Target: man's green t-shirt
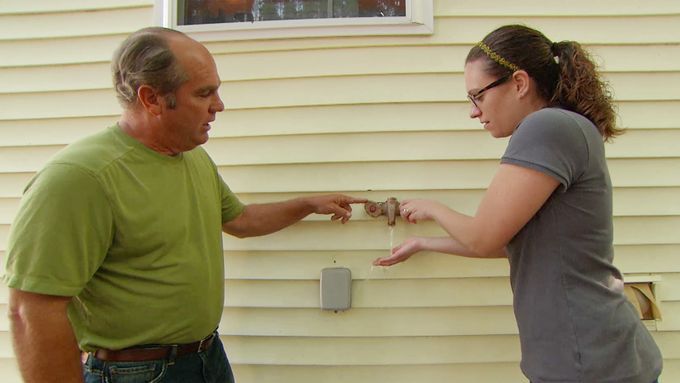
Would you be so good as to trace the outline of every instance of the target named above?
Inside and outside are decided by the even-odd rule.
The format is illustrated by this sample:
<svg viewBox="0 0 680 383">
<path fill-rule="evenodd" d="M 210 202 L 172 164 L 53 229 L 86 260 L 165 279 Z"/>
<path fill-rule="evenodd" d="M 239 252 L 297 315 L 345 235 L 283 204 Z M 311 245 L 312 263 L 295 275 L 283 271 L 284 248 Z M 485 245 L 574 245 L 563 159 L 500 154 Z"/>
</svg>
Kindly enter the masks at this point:
<svg viewBox="0 0 680 383">
<path fill-rule="evenodd" d="M 218 326 L 224 303 L 224 272 L 221 224 L 238 216 L 244 207 L 220 177 L 213 162 L 201 146 L 176 156 L 167 156 L 151 150 L 114 126 L 69 146 L 58 154 L 30 182 L 25 192 L 20 210 L 13 224 L 8 247 L 5 281 L 9 287 L 36 293 L 74 297 L 68 313 L 81 349 L 88 351 L 99 348 L 118 349 L 143 344 L 167 344 L 193 342 L 207 335 Z"/>
</svg>

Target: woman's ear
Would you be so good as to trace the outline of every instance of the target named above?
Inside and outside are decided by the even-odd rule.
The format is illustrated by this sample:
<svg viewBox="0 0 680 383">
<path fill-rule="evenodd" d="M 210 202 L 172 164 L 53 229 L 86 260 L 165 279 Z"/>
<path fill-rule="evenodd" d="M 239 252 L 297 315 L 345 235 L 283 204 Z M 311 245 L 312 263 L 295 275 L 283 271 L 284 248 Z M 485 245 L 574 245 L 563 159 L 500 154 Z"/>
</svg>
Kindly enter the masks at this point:
<svg viewBox="0 0 680 383">
<path fill-rule="evenodd" d="M 147 85 L 143 85 L 138 88 L 137 95 L 140 102 L 144 108 L 146 110 L 153 115 L 156 116 L 160 114 L 162 110 L 162 104 L 161 106 L 162 99 L 157 93 L 155 89 Z"/>
<path fill-rule="evenodd" d="M 513 84 L 515 88 L 516 93 L 520 99 L 528 95 L 531 86 L 531 82 L 530 78 L 528 74 L 525 70 L 519 70 L 514 72 L 512 76 Z"/>
</svg>

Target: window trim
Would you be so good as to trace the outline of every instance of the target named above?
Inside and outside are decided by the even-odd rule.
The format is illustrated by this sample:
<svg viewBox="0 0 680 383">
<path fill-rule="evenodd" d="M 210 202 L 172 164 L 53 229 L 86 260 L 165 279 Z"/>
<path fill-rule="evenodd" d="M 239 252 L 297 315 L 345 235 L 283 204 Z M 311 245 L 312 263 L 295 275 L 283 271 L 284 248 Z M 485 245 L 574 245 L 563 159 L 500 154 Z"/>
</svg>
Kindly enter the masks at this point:
<svg viewBox="0 0 680 383">
<path fill-rule="evenodd" d="M 407 0 L 405 17 L 377 17 L 289 20 L 212 24 L 190 25 L 177 25 L 176 21 L 177 13 L 177 0 L 155 0 L 154 9 L 154 24 L 182 31 L 198 41 L 222 41 L 311 37 L 408 35 L 431 35 L 433 31 L 433 0 Z"/>
</svg>

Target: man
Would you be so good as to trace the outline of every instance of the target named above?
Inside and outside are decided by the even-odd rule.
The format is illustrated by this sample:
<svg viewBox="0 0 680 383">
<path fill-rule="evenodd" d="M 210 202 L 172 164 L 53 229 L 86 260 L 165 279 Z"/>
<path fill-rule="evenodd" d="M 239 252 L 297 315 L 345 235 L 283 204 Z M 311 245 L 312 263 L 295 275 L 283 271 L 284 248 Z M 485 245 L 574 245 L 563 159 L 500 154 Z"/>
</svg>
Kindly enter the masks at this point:
<svg viewBox="0 0 680 383">
<path fill-rule="evenodd" d="M 216 331 L 223 308 L 223 270 L 222 231 L 238 237 L 260 236 L 283 229 L 312 213 L 332 214 L 332 220 L 348 221 L 352 204 L 366 201 L 342 195 L 326 195 L 267 204 L 242 205 L 218 175 L 217 168 L 200 145 L 207 141 L 211 122 L 224 106 L 218 94 L 220 81 L 213 58 L 205 47 L 180 32 L 162 28 L 147 28 L 130 35 L 113 57 L 114 86 L 124 110 L 117 125 L 66 147 L 28 185 L 10 237 L 4 280 L 10 288 L 10 316 L 14 347 L 22 374 L 26 382 L 83 382 L 116 381 L 124 376 L 126 382 L 233 382 L 233 375 Z M 81 365 L 81 350 L 87 353 L 87 361 Z"/>
</svg>

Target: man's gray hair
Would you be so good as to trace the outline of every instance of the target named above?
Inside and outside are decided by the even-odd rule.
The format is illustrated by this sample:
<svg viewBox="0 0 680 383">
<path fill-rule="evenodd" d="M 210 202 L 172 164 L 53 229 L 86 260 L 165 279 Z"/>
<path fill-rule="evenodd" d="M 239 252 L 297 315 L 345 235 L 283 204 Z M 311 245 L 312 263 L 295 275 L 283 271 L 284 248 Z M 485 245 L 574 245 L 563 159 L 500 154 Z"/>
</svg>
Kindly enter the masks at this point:
<svg viewBox="0 0 680 383">
<path fill-rule="evenodd" d="M 113 83 L 120 103 L 125 109 L 137 103 L 137 92 L 140 86 L 145 85 L 151 86 L 164 97 L 170 108 L 176 107 L 175 92 L 180 85 L 188 79 L 186 74 L 177 61 L 175 56 L 171 50 L 167 41 L 167 34 L 183 34 L 175 30 L 159 27 L 148 27 L 140 30 L 127 37 L 113 55 L 112 66 Z"/>
</svg>

